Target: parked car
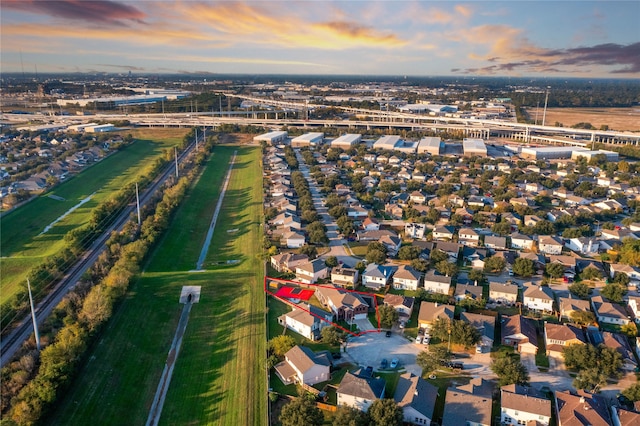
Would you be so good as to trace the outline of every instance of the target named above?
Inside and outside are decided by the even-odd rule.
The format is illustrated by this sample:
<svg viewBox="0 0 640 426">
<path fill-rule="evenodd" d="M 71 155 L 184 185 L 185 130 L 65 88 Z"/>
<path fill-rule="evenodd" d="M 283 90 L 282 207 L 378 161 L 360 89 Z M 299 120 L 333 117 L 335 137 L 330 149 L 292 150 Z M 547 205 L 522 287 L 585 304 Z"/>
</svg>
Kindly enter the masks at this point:
<svg viewBox="0 0 640 426">
<path fill-rule="evenodd" d="M 422 344 L 425 345 L 429 345 L 430 341 L 430 337 L 429 336 L 425 336 L 423 339 Z"/>
<path fill-rule="evenodd" d="M 418 335 L 415 340 L 415 343 L 418 344 L 422 343 L 423 339 L 423 336 L 422 335 Z"/>
<path fill-rule="evenodd" d="M 381 364 L 381 369 L 386 369 L 388 366 L 388 360 L 386 359 L 382 359 Z"/>
<path fill-rule="evenodd" d="M 389 366 L 392 369 L 394 369 L 398 367 L 399 365 L 399 360 L 397 358 L 393 358 Z"/>
<path fill-rule="evenodd" d="M 385 336 L 387 337 L 391 337 L 391 332 L 392 331 L 388 330 L 385 332 Z"/>
</svg>

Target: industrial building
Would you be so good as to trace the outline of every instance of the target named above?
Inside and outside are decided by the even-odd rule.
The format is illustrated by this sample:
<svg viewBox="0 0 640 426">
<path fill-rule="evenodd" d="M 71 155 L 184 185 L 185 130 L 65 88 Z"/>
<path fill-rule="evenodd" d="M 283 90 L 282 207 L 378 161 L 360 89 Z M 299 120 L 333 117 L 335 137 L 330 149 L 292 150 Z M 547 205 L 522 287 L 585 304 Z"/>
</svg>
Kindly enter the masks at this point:
<svg viewBox="0 0 640 426">
<path fill-rule="evenodd" d="M 253 142 L 265 142 L 271 145 L 275 145 L 283 142 L 287 139 L 288 135 L 288 131 L 273 131 L 268 133 L 257 136 L 253 138 Z"/>
<path fill-rule="evenodd" d="M 485 144 L 482 139 L 465 138 L 463 141 L 463 156 L 478 156 L 487 157 L 487 149 Z"/>
<path fill-rule="evenodd" d="M 58 105 L 62 106 L 73 105 L 77 105 L 81 107 L 85 107 L 90 104 L 99 104 L 113 107 L 129 105 L 139 105 L 155 103 L 167 100 L 184 98 L 191 94 L 188 92 L 177 93 L 173 92 L 172 94 L 158 94 L 138 95 L 119 97 L 110 97 L 82 99 L 59 99 L 56 101 Z"/>
<path fill-rule="evenodd" d="M 451 105 L 429 104 L 422 104 L 408 104 L 398 107 L 398 110 L 402 112 L 415 113 L 422 113 L 437 114 L 454 113 L 458 111 L 458 107 Z"/>
<path fill-rule="evenodd" d="M 424 153 L 428 153 L 432 155 L 440 155 L 444 150 L 444 145 L 442 142 L 440 137 L 423 137 L 419 142 L 417 149 L 418 154 Z"/>
<path fill-rule="evenodd" d="M 573 152 L 580 153 L 589 151 L 588 149 L 580 147 L 566 146 L 560 146 L 556 147 L 523 147 L 519 155 L 523 158 L 538 160 L 565 159 L 572 158 Z"/>
<path fill-rule="evenodd" d="M 579 156 L 585 157 L 588 161 L 595 156 L 603 153 L 606 157 L 608 162 L 617 162 L 619 159 L 619 154 L 616 152 L 604 150 L 589 151 L 591 150 L 583 151 L 576 151 L 574 150 L 571 155 L 571 159 L 576 160 Z"/>
<path fill-rule="evenodd" d="M 95 126 L 98 124 L 93 122 L 92 122 L 90 123 L 86 123 L 68 126 L 67 129 L 69 131 L 80 132 L 84 131 L 87 127 Z"/>
<path fill-rule="evenodd" d="M 96 133 L 109 132 L 115 130 L 115 126 L 112 124 L 101 124 L 103 125 L 98 125 L 88 126 L 83 129 L 87 133 Z"/>
<path fill-rule="evenodd" d="M 418 142 L 414 141 L 405 141 L 400 138 L 400 136 L 394 135 L 388 135 L 382 137 L 376 141 L 373 145 L 373 149 L 391 150 L 413 154 L 417 152 Z"/>
<path fill-rule="evenodd" d="M 314 132 L 310 133 L 307 133 L 300 136 L 296 137 L 291 140 L 291 146 L 294 147 L 317 146 L 322 145 L 324 138 L 324 133 L 318 132 Z"/>
<path fill-rule="evenodd" d="M 337 138 L 331 142 L 331 147 L 341 148 L 344 149 L 348 149 L 360 143 L 362 139 L 362 134 L 346 134 Z"/>
</svg>

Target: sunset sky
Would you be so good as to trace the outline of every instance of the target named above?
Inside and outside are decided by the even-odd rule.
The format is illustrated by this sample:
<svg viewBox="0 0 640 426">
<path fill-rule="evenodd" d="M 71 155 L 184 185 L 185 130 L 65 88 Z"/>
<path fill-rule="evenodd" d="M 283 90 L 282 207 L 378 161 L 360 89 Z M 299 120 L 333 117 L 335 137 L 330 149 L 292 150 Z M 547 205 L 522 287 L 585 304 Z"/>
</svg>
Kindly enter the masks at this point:
<svg viewBox="0 0 640 426">
<path fill-rule="evenodd" d="M 467 2 L 383 1 L 291 1 L 277 2 L 255 1 L 165 1 L 1 0 L 1 72 L 12 72 L 69 72 L 198 73 L 247 73 L 409 75 L 489 75 L 508 76 L 640 78 L 640 1 L 471 1 Z"/>
</svg>

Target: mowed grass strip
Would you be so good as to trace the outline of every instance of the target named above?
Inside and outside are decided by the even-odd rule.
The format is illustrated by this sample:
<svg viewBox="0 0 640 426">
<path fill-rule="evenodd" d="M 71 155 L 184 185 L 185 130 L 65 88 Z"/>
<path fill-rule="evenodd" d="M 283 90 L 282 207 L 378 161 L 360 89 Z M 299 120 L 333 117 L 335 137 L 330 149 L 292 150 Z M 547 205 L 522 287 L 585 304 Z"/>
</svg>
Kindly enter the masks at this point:
<svg viewBox="0 0 640 426">
<path fill-rule="evenodd" d="M 93 209 L 101 202 L 107 199 L 124 186 L 148 173 L 147 169 L 165 149 L 178 145 L 186 133 L 186 129 L 171 129 L 162 135 L 156 129 L 150 133 L 143 130 L 135 130 L 131 133 L 141 138 L 131 145 L 120 151 L 113 154 L 61 184 L 51 191 L 4 215 L 1 220 L 0 245 L 3 266 L 0 281 L 0 303 L 4 303 L 19 289 L 19 285 L 24 282 L 29 271 L 46 257 L 59 251 L 64 245 L 63 237 L 69 231 L 88 222 Z M 56 224 L 45 234 L 39 235 L 46 227 L 84 199 L 94 193 L 91 200 L 75 210 Z M 47 197 L 53 194 L 66 200 L 60 201 Z"/>
<path fill-rule="evenodd" d="M 182 285 L 201 285 L 202 289 L 200 302 L 193 307 L 161 418 L 161 424 L 264 424 L 266 417 L 266 385 L 264 373 L 264 297 L 262 291 L 262 264 L 256 255 L 260 249 L 261 187 L 260 148 L 232 148 L 217 146 L 205 171 L 178 211 L 167 235 L 153 255 L 145 272 L 135 284 L 94 347 L 78 377 L 50 420 L 49 424 L 89 424 L 99 419 L 101 424 L 122 424 L 125 412 L 127 424 L 145 424 L 182 308 L 178 299 Z M 220 190 L 233 149 L 237 149 L 251 166 L 232 178 L 229 189 L 247 185 L 253 188 L 249 196 L 254 200 L 245 204 L 247 218 L 252 216 L 254 223 L 245 234 L 236 233 L 235 256 L 248 259 L 239 264 L 198 273 L 178 272 L 170 257 L 171 252 L 186 269 L 194 269 L 204 235 L 197 237 L 183 231 L 193 225 L 198 232 L 206 233 L 218 197 L 209 195 Z M 233 219 L 221 212 L 217 229 L 234 226 Z M 211 250 L 218 250 L 215 234 Z M 193 252 L 192 260 L 181 252 Z M 225 196 L 225 204 L 234 202 Z"/>
</svg>

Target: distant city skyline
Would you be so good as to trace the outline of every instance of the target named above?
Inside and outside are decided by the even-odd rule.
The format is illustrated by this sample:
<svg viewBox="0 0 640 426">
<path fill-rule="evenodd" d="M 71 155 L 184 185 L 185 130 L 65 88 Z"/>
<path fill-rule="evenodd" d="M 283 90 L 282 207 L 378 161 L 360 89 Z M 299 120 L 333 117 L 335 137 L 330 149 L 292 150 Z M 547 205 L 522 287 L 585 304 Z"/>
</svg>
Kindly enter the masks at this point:
<svg viewBox="0 0 640 426">
<path fill-rule="evenodd" d="M 470 1 L 466 2 L 374 1 L 291 1 L 277 2 L 255 1 L 161 1 L 4 0 L 0 3 L 1 21 L 1 72 L 57 72 L 160 73 L 409 75 L 413 76 L 450 75 L 615 78 L 640 78 L 640 1 Z"/>
</svg>

